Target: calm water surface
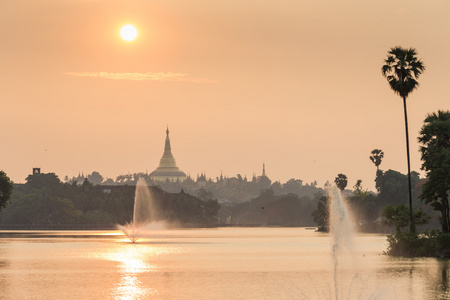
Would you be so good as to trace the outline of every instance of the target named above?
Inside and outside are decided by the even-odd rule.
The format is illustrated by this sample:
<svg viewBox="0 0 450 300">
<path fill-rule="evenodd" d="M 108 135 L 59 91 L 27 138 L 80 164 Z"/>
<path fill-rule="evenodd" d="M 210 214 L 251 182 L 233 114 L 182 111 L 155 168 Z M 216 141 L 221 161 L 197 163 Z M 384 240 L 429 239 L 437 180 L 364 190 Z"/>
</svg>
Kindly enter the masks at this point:
<svg viewBox="0 0 450 300">
<path fill-rule="evenodd" d="M 154 231 L 150 237 L 141 239 L 135 244 L 130 243 L 119 231 L 78 231 L 0 232 L 0 299 L 397 299 L 450 299 L 449 269 L 450 261 L 426 258 L 414 259 L 391 258 L 382 254 L 387 245 L 385 235 L 362 234 L 355 237 L 349 254 L 334 260 L 331 254 L 331 240 L 329 235 L 302 228 L 226 228 L 221 229 L 165 230 Z"/>
</svg>

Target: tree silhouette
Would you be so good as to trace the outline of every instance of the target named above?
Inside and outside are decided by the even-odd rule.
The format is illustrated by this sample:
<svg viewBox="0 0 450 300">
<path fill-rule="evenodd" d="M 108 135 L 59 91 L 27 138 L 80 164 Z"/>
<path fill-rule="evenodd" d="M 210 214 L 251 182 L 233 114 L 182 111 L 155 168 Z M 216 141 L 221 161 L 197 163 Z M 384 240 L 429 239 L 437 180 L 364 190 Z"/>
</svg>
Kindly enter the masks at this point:
<svg viewBox="0 0 450 300">
<path fill-rule="evenodd" d="M 357 180 L 356 184 L 353 186 L 354 190 L 355 193 L 360 194 L 362 191 L 362 180 L 358 179 L 360 180 Z"/>
<path fill-rule="evenodd" d="M 428 114 L 425 120 L 418 139 L 422 145 L 420 149 L 422 156 L 421 158 L 423 162 L 422 167 L 427 173 L 428 180 L 423 186 L 421 198 L 427 203 L 431 203 L 435 210 L 441 211 L 442 217 L 442 231 L 446 232 L 450 232 L 450 211 L 448 197 L 450 189 L 450 111 L 438 111 L 438 113 Z"/>
<path fill-rule="evenodd" d="M 321 231 L 329 231 L 329 210 L 330 200 L 328 196 L 322 195 L 317 204 L 317 208 L 316 210 L 312 212 L 311 216 L 312 216 L 314 221 L 317 225 Z"/>
<path fill-rule="evenodd" d="M 347 185 L 348 181 L 347 180 L 347 176 L 343 174 L 338 174 L 338 175 L 335 179 L 335 181 L 334 181 L 337 187 L 342 191 L 344 190 Z"/>
<path fill-rule="evenodd" d="M 412 207 L 412 194 L 411 189 L 410 166 L 409 141 L 406 100 L 410 93 L 420 85 L 417 80 L 425 69 L 425 67 L 420 59 L 417 59 L 415 49 L 411 48 L 407 49 L 399 47 L 393 47 L 388 53 L 388 57 L 384 60 L 385 63 L 382 67 L 382 74 L 387 80 L 392 90 L 403 99 L 404 114 L 406 138 L 408 174 L 409 194 L 410 226 L 410 231 L 415 232 Z"/>
<path fill-rule="evenodd" d="M 93 183 L 94 185 L 98 185 L 102 183 L 103 181 L 103 177 L 99 172 L 95 171 L 94 170 L 91 174 L 87 175 L 87 180 L 88 178 L 89 182 Z"/>
<path fill-rule="evenodd" d="M 372 155 L 369 157 L 370 159 L 375 165 L 377 169 L 377 171 L 379 170 L 379 166 L 381 163 L 384 156 L 384 152 L 382 150 L 378 149 L 373 149 L 371 153 Z"/>
<path fill-rule="evenodd" d="M 10 179 L 3 170 L 0 170 L 0 210 L 5 207 L 8 203 L 13 190 L 13 185 Z"/>
</svg>

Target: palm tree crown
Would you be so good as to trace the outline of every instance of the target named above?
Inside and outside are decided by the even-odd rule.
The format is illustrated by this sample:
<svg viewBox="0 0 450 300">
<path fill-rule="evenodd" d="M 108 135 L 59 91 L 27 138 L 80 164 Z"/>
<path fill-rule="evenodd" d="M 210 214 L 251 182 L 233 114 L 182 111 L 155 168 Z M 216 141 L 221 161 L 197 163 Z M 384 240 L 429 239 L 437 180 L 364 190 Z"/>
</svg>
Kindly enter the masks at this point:
<svg viewBox="0 0 450 300">
<path fill-rule="evenodd" d="M 384 152 L 382 150 L 378 149 L 374 149 L 371 153 L 373 155 L 369 157 L 372 162 L 374 163 L 377 168 L 377 170 L 379 170 L 379 166 L 381 163 L 384 156 Z"/>
<path fill-rule="evenodd" d="M 382 73 L 387 79 L 392 90 L 396 93 L 405 98 L 416 88 L 417 88 L 419 84 L 417 80 L 425 69 L 425 67 L 420 59 L 417 59 L 415 49 L 411 48 L 407 49 L 399 47 L 394 47 L 388 52 L 388 56 L 385 60 L 385 65 L 382 66 Z"/>
</svg>

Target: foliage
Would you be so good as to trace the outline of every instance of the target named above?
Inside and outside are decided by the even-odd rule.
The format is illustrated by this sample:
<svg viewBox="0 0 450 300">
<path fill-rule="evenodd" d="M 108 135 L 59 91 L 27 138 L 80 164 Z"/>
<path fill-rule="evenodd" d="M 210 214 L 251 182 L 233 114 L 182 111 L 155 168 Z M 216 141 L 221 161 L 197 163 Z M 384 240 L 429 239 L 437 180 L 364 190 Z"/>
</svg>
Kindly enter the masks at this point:
<svg viewBox="0 0 450 300">
<path fill-rule="evenodd" d="M 279 181 L 275 181 L 277 182 L 272 183 L 271 188 L 274 192 L 274 194 L 280 195 L 285 193 L 284 192 L 283 187 Z"/>
<path fill-rule="evenodd" d="M 379 193 L 378 198 L 379 205 L 383 206 L 383 207 L 389 204 L 402 204 L 407 203 L 408 198 L 408 177 L 400 172 L 390 169 L 389 171 L 383 172 L 381 176 L 377 177 L 377 182 L 380 189 Z M 413 186 L 415 186 L 420 180 L 419 174 L 415 171 L 411 172 L 411 177 Z"/>
<path fill-rule="evenodd" d="M 416 257 L 424 256 L 429 257 L 450 257 L 450 234 L 436 231 L 431 231 L 433 232 L 419 234 L 406 232 L 398 232 L 394 234 L 388 235 L 388 245 L 387 254 L 393 256 Z"/>
<path fill-rule="evenodd" d="M 422 145 L 420 149 L 422 156 L 423 164 L 422 166 L 424 170 L 429 171 L 440 166 L 440 161 L 435 159 L 441 152 L 447 149 L 450 149 L 450 111 L 442 111 L 440 110 L 436 113 L 428 114 L 424 120 L 424 124 L 420 132 L 420 136 L 418 140 Z"/>
<path fill-rule="evenodd" d="M 347 176 L 343 174 L 338 174 L 334 181 L 337 187 L 342 191 L 344 190 L 347 185 Z"/>
<path fill-rule="evenodd" d="M 383 211 L 382 215 L 384 219 L 384 224 L 394 228 L 395 226 L 396 232 L 400 232 L 409 225 L 410 218 L 409 217 L 409 210 L 407 206 L 403 204 L 399 204 L 395 206 L 391 205 L 387 205 Z M 413 215 L 415 225 L 422 225 L 427 224 L 430 218 L 422 209 L 418 209 Z"/>
<path fill-rule="evenodd" d="M 204 201 L 204 204 L 202 205 L 203 213 L 205 220 L 206 224 L 215 222 L 216 218 L 221 207 L 217 200 L 218 199 L 211 199 Z"/>
<path fill-rule="evenodd" d="M 156 187 L 151 187 L 151 193 L 153 197 L 154 208 L 157 213 L 154 220 L 164 220 L 170 222 L 177 222 L 183 225 L 204 224 L 209 224 L 214 222 L 220 206 L 216 199 L 209 199 L 205 201 L 191 195 L 184 193 L 183 191 L 179 193 L 167 193 Z"/>
<path fill-rule="evenodd" d="M 299 179 L 296 179 L 292 178 L 282 185 L 284 192 L 288 193 L 287 194 L 291 193 L 296 194 L 298 194 L 300 190 L 301 190 L 303 185 L 303 181 Z"/>
<path fill-rule="evenodd" d="M 110 193 L 106 194 L 106 198 L 104 202 L 103 210 L 107 212 L 110 216 L 113 223 L 116 224 L 124 224 L 128 223 L 132 221 L 134 204 L 134 200 L 135 188 L 131 186 L 126 186 L 114 190 Z"/>
<path fill-rule="evenodd" d="M 35 174 L 28 176 L 27 183 L 17 185 L 11 197 L 11 204 L 5 210 L 0 213 L 0 224 L 13 224 L 40 225 L 49 224 L 53 225 L 74 224 L 124 224 L 130 222 L 133 216 L 135 186 L 117 186 L 105 188 L 99 185 L 94 185 L 86 180 L 80 185 L 75 181 L 68 183 L 62 183 L 55 174 Z M 220 207 L 217 200 L 210 198 L 208 193 L 204 194 L 206 198 L 203 200 L 185 193 L 167 193 L 156 187 L 150 187 L 154 197 L 155 211 L 158 211 L 156 219 L 177 222 L 183 224 L 204 224 L 214 222 Z"/>
<path fill-rule="evenodd" d="M 214 197 L 213 193 L 209 191 L 202 188 L 203 189 L 200 189 L 197 195 L 197 197 L 204 201 L 212 200 Z"/>
<path fill-rule="evenodd" d="M 395 226 L 396 231 L 398 232 L 403 231 L 401 230 L 409 225 L 409 220 L 408 207 L 403 204 L 399 204 L 396 206 L 390 205 L 386 206 L 382 213 L 382 215 L 384 219 L 384 224 L 391 227 Z"/>
<path fill-rule="evenodd" d="M 359 179 L 354 186 L 354 193 L 361 193 L 362 191 L 362 180 Z"/>
<path fill-rule="evenodd" d="M 9 178 L 4 171 L 0 170 L 0 210 L 6 207 L 6 206 L 9 202 L 13 189 L 13 185 Z"/>
<path fill-rule="evenodd" d="M 369 157 L 370 159 L 375 165 L 377 169 L 377 171 L 379 170 L 379 166 L 381 163 L 384 156 L 384 152 L 383 151 L 378 149 L 374 149 L 371 153 L 372 155 Z"/>
<path fill-rule="evenodd" d="M 417 88 L 419 84 L 417 80 L 425 69 L 425 67 L 420 59 L 417 59 L 416 54 L 417 56 L 416 50 L 412 48 L 408 49 L 398 47 L 390 48 L 387 59 L 385 59 L 385 63 L 382 67 L 382 74 L 387 80 L 391 88 L 394 92 L 402 97 L 406 98 L 413 90 Z"/>
<path fill-rule="evenodd" d="M 442 231 L 446 232 L 450 232 L 450 210 L 449 203 L 450 181 L 450 111 L 438 111 L 438 113 L 428 114 L 425 120 L 418 139 L 421 144 L 420 150 L 422 155 L 421 158 L 423 162 L 422 169 L 425 170 L 428 178 L 427 182 L 423 186 L 421 198 L 427 203 L 431 203 L 434 209 L 441 212 L 442 220 Z"/>
<path fill-rule="evenodd" d="M 316 223 L 318 227 L 325 231 L 329 231 L 330 226 L 329 223 L 329 214 L 330 198 L 326 195 L 322 195 L 319 199 L 318 203 L 317 204 L 317 208 L 312 214 L 313 219 L 315 223 Z"/>
<path fill-rule="evenodd" d="M 311 226 L 312 223 L 311 214 L 314 209 L 313 200 L 307 196 L 300 197 L 295 194 L 279 195 L 275 195 L 272 189 L 267 189 L 258 196 L 250 201 L 238 204 L 232 207 L 226 207 L 225 210 L 220 212 L 221 219 L 224 220 L 231 216 L 230 221 L 233 224 L 243 224 L 252 225 L 261 224 L 275 226 Z"/>
<path fill-rule="evenodd" d="M 82 213 L 79 219 L 78 223 L 87 224 L 114 224 L 114 222 L 112 222 L 111 217 L 108 213 L 102 210 L 92 210 L 90 211 L 85 212 L 87 213 Z"/>
<path fill-rule="evenodd" d="M 283 184 L 278 181 L 273 182 L 266 176 L 253 176 L 252 180 L 247 180 L 247 177 L 237 173 L 236 177 L 216 177 L 215 182 L 204 174 L 197 176 L 197 181 L 188 176 L 186 180 L 182 182 L 156 182 L 151 179 L 149 174 L 143 173 L 123 174 L 116 177 L 116 181 L 110 178 L 104 178 L 99 172 L 95 171 L 88 175 L 81 174 L 76 177 L 69 178 L 69 176 L 65 176 L 65 182 L 69 182 L 78 184 L 82 184 L 87 178 L 89 182 L 95 185 L 101 184 L 107 186 L 124 185 L 135 186 L 139 178 L 143 178 L 149 186 L 157 185 L 166 192 L 177 193 L 182 189 L 187 193 L 197 195 L 199 190 L 203 189 L 213 193 L 213 197 L 217 199 L 229 201 L 236 203 L 248 201 L 258 196 L 262 190 L 271 189 L 278 195 L 293 193 L 300 197 L 305 196 L 313 197 L 315 193 L 323 191 L 315 181 L 308 184 L 299 179 L 291 179 Z M 99 182 L 103 177 L 103 182 Z"/>
<path fill-rule="evenodd" d="M 24 224 L 28 225 L 45 224 L 54 224 L 58 225 L 63 224 L 72 224 L 77 223 L 78 219 L 81 215 L 80 211 L 75 209 L 73 204 L 69 199 L 50 196 L 46 195 L 45 192 L 38 192 L 31 194 L 27 194 L 19 192 L 13 194 L 11 204 L 3 213 L 3 224 Z"/>
<path fill-rule="evenodd" d="M 381 179 L 383 175 L 383 171 L 379 169 L 379 165 L 380 165 L 384 156 L 384 152 L 382 150 L 378 149 L 374 149 L 371 153 L 372 154 L 369 158 L 375 165 L 377 169 L 376 173 L 375 184 L 377 191 L 380 192 L 381 188 Z"/>
<path fill-rule="evenodd" d="M 45 188 L 49 190 L 56 190 L 60 188 L 61 181 L 59 180 L 58 176 L 54 173 L 37 173 L 39 174 L 34 174 L 30 175 L 26 178 L 26 182 L 25 186 L 29 191 L 33 189 L 43 189 Z"/>
<path fill-rule="evenodd" d="M 362 185 L 359 179 L 356 185 L 352 196 L 349 197 L 348 202 L 352 212 L 354 218 L 358 225 L 361 230 L 365 230 L 372 231 L 373 223 L 377 216 L 375 208 L 376 199 L 375 195 L 367 191 L 362 189 Z"/>
<path fill-rule="evenodd" d="M 93 172 L 87 176 L 88 181 L 95 185 L 101 184 L 103 181 L 103 177 L 99 172 L 95 171 Z"/>
<path fill-rule="evenodd" d="M 305 211 L 308 204 L 308 198 L 300 198 L 294 194 L 288 194 L 290 195 L 285 195 L 273 202 L 268 204 L 263 210 L 262 208 L 262 213 L 265 214 L 265 223 L 268 225 L 295 226 L 305 226 L 308 219 L 304 217 L 304 213 L 301 211 Z"/>
</svg>

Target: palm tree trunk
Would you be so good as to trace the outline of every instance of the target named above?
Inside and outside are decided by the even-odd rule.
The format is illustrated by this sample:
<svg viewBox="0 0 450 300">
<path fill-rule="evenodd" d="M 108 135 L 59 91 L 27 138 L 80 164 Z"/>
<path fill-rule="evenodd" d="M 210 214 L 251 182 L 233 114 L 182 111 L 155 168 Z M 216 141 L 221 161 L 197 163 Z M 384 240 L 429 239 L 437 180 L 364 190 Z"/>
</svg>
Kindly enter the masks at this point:
<svg viewBox="0 0 450 300">
<path fill-rule="evenodd" d="M 441 198 L 442 204 L 442 231 L 448 233 L 450 232 L 450 211 L 448 199 L 447 194 L 448 193 L 444 192 Z"/>
<path fill-rule="evenodd" d="M 407 97 L 403 96 L 404 116 L 405 121 L 406 141 L 407 157 L 408 177 L 408 186 L 409 200 L 410 220 L 410 232 L 413 233 L 415 232 L 415 227 L 413 215 L 412 200 L 412 192 L 411 181 L 410 160 L 409 139 L 408 126 L 407 115 L 406 102 L 406 98 Z"/>
</svg>

